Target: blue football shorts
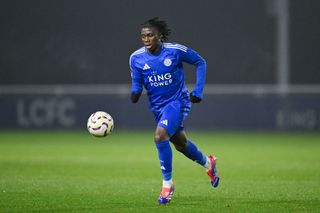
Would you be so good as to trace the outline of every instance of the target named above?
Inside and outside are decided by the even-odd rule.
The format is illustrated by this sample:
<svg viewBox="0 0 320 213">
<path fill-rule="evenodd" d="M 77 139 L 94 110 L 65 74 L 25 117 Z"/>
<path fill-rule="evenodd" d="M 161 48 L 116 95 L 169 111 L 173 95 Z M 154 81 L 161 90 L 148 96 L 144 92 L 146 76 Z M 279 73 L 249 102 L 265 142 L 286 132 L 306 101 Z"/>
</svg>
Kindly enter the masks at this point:
<svg viewBox="0 0 320 213">
<path fill-rule="evenodd" d="M 170 137 L 171 137 L 176 133 L 180 131 L 184 130 L 183 121 L 187 116 L 190 111 L 191 107 L 191 103 L 183 103 L 183 101 L 178 100 L 174 100 L 176 101 L 173 101 L 168 104 L 163 108 L 158 116 L 156 116 L 156 120 L 157 126 L 160 126 L 164 128 L 167 132 Z"/>
</svg>

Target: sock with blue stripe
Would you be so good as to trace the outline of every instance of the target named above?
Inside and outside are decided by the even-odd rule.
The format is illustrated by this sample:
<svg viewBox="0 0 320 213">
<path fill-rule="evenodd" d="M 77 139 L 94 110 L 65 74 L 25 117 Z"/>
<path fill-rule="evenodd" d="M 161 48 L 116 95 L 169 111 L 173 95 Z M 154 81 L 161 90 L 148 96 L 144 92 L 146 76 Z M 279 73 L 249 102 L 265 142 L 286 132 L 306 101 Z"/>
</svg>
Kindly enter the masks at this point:
<svg viewBox="0 0 320 213">
<path fill-rule="evenodd" d="M 158 150 L 158 155 L 160 163 L 162 173 L 164 182 L 165 181 L 168 181 L 172 179 L 172 150 L 170 144 L 168 140 L 164 140 L 166 141 L 159 142 L 155 142 L 157 150 Z"/>
</svg>

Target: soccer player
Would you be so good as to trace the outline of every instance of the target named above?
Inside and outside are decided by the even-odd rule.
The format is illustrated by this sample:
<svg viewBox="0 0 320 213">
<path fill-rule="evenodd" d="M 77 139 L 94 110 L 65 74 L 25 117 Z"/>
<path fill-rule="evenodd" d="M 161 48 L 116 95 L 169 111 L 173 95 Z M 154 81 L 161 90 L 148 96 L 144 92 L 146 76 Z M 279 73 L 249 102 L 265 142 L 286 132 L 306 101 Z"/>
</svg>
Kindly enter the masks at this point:
<svg viewBox="0 0 320 213">
<path fill-rule="evenodd" d="M 216 169 L 216 157 L 211 155 L 205 156 L 197 147 L 194 143 L 187 139 L 186 134 L 184 130 L 183 121 L 187 116 L 191 108 L 191 103 L 198 103 L 202 101 L 206 74 L 206 62 L 197 52 L 185 46 L 175 43 L 167 43 L 168 37 L 171 31 L 166 22 L 158 18 L 154 18 L 147 21 L 141 25 L 141 39 L 144 46 L 132 53 L 129 61 L 132 79 L 131 99 L 134 104 L 139 100 L 144 87 L 146 89 L 149 101 L 149 106 L 154 115 L 156 123 L 156 128 L 154 138 L 155 144 L 158 151 L 158 155 L 163 178 L 162 189 L 158 201 L 159 204 L 168 204 L 173 196 L 174 186 L 172 179 L 172 151 L 169 141 L 173 144 L 176 150 L 182 153 L 188 158 L 203 166 L 206 170 L 213 187 L 217 187 L 219 183 L 219 179 Z M 190 94 L 185 86 L 184 75 L 183 62 L 191 64 L 196 67 L 196 83 L 194 89 Z"/>
</svg>

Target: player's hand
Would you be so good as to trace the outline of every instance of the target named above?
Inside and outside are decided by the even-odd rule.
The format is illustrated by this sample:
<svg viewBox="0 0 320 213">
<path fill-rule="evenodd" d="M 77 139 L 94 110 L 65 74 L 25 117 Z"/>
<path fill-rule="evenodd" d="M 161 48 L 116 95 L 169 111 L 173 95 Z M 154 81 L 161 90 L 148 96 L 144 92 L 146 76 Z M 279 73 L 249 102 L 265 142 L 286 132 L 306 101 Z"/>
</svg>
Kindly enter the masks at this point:
<svg viewBox="0 0 320 213">
<path fill-rule="evenodd" d="M 134 103 L 138 102 L 139 99 L 141 95 L 141 93 L 131 93 L 131 101 Z"/>
<path fill-rule="evenodd" d="M 203 100 L 199 97 L 195 96 L 191 93 L 190 94 L 190 99 L 192 103 L 199 103 Z"/>
</svg>

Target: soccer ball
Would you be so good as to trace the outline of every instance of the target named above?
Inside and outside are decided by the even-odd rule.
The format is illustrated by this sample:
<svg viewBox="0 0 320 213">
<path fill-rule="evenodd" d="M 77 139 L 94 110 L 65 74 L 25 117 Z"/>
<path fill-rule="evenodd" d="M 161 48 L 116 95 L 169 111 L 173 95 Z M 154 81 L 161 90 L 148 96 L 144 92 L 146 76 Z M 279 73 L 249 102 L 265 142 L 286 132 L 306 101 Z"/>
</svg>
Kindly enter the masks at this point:
<svg viewBox="0 0 320 213">
<path fill-rule="evenodd" d="M 114 121 L 110 114 L 107 113 L 103 111 L 97 111 L 90 116 L 87 122 L 87 128 L 90 134 L 97 137 L 104 137 L 108 135 L 113 131 L 114 125 Z"/>
</svg>

